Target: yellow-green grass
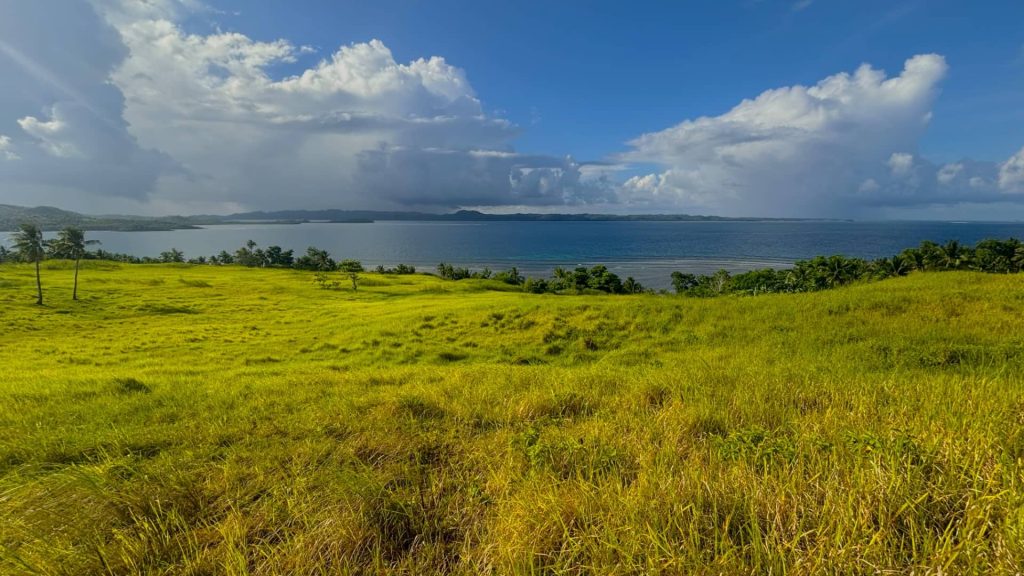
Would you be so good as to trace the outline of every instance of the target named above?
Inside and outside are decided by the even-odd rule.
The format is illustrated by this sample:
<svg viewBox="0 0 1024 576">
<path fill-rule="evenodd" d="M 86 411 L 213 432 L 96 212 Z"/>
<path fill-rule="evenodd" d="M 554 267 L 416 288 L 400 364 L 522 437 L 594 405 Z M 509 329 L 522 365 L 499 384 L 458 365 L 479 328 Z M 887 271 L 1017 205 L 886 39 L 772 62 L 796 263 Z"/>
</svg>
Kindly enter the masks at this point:
<svg viewBox="0 0 1024 576">
<path fill-rule="evenodd" d="M 34 306 L 34 269 L 24 265 L 0 267 L 0 574 L 879 574 L 1014 574 L 1024 565 L 1024 277 L 965 273 L 926 274 L 814 294 L 690 299 L 665 296 L 542 296 L 495 290 L 500 284 L 367 274 L 358 292 L 320 290 L 309 273 L 253 269 L 85 263 L 78 302 L 70 301 L 71 264 L 44 264 L 45 307 Z"/>
</svg>

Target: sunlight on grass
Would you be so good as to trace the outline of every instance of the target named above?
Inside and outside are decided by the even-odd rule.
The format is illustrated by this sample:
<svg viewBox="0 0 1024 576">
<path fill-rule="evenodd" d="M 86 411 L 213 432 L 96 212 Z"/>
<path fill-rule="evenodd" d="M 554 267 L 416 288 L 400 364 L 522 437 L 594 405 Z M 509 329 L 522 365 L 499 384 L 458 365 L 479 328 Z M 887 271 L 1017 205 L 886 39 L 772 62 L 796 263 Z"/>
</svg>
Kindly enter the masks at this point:
<svg viewBox="0 0 1024 576">
<path fill-rule="evenodd" d="M 699 299 L 658 296 L 558 296 L 489 291 L 485 281 L 448 282 L 425 276 L 366 275 L 358 291 L 317 289 L 310 273 L 228 267 L 140 266 L 84 262 L 78 303 L 70 300 L 70 268 L 48 262 L 43 274 L 47 306 L 35 307 L 33 267 L 0 265 L 0 574 L 494 574 L 1016 573 L 1024 558 L 1024 277 L 959 272 L 924 274 L 821 293 Z"/>
</svg>

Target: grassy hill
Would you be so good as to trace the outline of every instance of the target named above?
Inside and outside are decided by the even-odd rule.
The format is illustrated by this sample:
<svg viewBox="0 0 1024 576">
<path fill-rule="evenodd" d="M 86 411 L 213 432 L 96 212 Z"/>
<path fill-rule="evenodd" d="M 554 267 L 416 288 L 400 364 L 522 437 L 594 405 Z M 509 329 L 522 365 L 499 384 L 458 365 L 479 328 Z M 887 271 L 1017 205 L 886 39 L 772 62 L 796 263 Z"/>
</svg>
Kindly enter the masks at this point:
<svg viewBox="0 0 1024 576">
<path fill-rule="evenodd" d="M 653 296 L 541 296 L 490 290 L 502 285 L 421 277 L 367 275 L 359 292 L 319 290 L 303 272 L 233 268 L 83 264 L 81 302 L 70 301 L 71 265 L 51 261 L 43 266 L 48 307 L 35 308 L 31 267 L 0 267 L 0 574 L 647 574 L 884 573 L 1013 574 L 1024 564 L 1024 276 L 930 273 L 821 293 L 704 300 Z"/>
<path fill-rule="evenodd" d="M 48 231 L 58 230 L 71 226 L 86 230 L 147 231 L 160 231 L 196 228 L 196 224 L 206 223 L 200 219 L 177 217 L 154 218 L 134 216 L 90 216 L 51 207 L 24 207 L 0 204 L 0 232 L 16 231 L 22 223 L 33 223 Z"/>
</svg>

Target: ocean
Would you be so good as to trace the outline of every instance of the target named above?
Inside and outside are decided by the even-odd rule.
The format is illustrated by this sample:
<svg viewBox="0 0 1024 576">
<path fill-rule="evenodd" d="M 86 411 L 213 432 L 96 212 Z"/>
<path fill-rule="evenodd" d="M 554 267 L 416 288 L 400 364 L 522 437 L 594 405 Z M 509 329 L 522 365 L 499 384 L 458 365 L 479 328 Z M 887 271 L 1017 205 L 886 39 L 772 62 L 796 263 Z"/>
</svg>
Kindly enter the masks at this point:
<svg viewBox="0 0 1024 576">
<path fill-rule="evenodd" d="M 667 288 L 672 270 L 706 274 L 721 269 L 737 272 L 764 267 L 787 267 L 794 261 L 821 255 L 842 254 L 854 257 L 873 258 L 892 255 L 927 239 L 942 243 L 953 238 L 969 245 L 986 238 L 1024 237 L 1024 223 L 887 221 L 883 222 L 795 221 L 673 222 L 442 222 L 382 221 L 371 223 L 248 224 L 207 226 L 201 229 L 163 232 L 90 232 L 87 237 L 100 240 L 104 250 L 152 257 L 173 247 L 183 251 L 187 257 L 208 256 L 224 250 L 232 252 L 250 239 L 262 246 L 277 245 L 301 255 L 309 245 L 328 250 L 336 259 L 359 259 L 368 269 L 379 265 L 411 264 L 423 271 L 432 271 L 440 261 L 476 269 L 488 267 L 495 271 L 515 267 L 528 276 L 548 276 L 556 266 L 569 267 L 604 264 L 622 277 L 631 276 L 649 287 Z"/>
</svg>

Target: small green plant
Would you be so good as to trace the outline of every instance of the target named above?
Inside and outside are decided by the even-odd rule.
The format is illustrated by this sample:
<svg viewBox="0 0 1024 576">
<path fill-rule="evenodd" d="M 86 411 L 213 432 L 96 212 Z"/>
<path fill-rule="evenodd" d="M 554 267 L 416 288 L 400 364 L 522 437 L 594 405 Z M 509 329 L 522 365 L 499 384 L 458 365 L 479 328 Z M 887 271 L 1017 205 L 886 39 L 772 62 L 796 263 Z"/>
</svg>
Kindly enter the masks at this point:
<svg viewBox="0 0 1024 576">
<path fill-rule="evenodd" d="M 341 273 L 349 278 L 352 284 L 353 291 L 358 291 L 358 282 L 360 278 L 360 273 L 364 272 L 364 268 L 360 262 L 355 260 L 344 260 L 339 264 L 338 268 Z"/>
<path fill-rule="evenodd" d="M 147 394 L 151 393 L 151 388 L 136 378 L 116 378 L 113 382 L 116 391 L 122 394 Z"/>
<path fill-rule="evenodd" d="M 341 282 L 331 277 L 329 273 L 325 272 L 317 272 L 314 276 L 314 283 L 320 288 L 324 290 L 337 290 L 341 288 Z"/>
</svg>

